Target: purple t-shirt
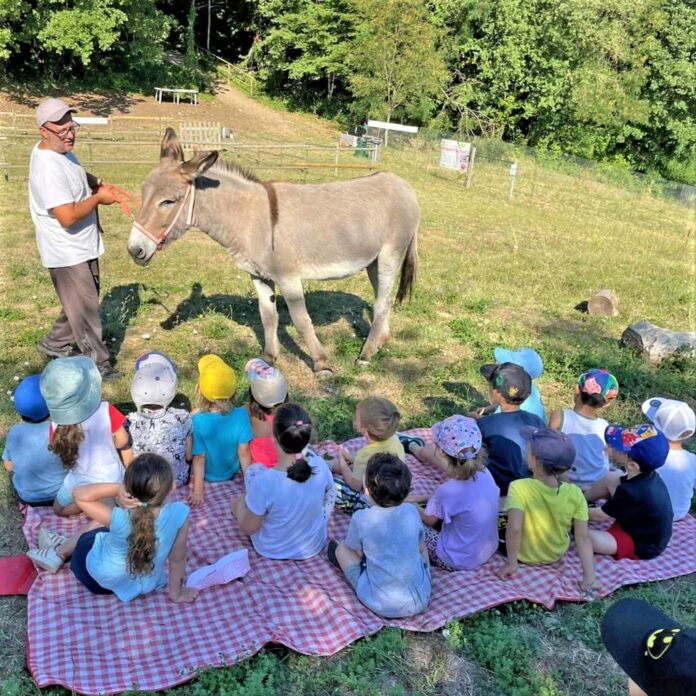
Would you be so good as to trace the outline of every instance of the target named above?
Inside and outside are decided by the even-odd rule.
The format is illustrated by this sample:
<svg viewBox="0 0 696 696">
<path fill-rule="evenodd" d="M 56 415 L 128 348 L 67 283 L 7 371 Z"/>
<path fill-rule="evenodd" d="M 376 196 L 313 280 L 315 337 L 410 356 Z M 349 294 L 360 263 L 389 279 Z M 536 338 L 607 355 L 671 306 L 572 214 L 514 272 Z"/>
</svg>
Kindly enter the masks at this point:
<svg viewBox="0 0 696 696">
<path fill-rule="evenodd" d="M 437 556 L 445 563 L 455 569 L 462 570 L 474 569 L 488 560 L 498 549 L 498 516 L 500 492 L 490 472 L 486 469 L 477 473 L 475 478 L 464 480 L 450 479 L 438 487 L 426 506 L 425 513 L 440 518 L 443 522 L 437 545 Z"/>
</svg>

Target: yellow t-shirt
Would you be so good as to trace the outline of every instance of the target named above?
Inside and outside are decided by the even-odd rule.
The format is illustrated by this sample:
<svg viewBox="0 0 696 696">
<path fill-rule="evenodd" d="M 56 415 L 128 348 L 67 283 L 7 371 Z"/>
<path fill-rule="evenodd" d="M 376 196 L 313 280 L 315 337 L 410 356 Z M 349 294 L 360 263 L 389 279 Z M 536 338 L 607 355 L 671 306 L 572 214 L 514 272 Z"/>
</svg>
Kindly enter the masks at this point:
<svg viewBox="0 0 696 696">
<path fill-rule="evenodd" d="M 588 506 L 581 489 L 574 484 L 562 483 L 559 489 L 550 487 L 535 479 L 514 480 L 510 485 L 504 510 L 517 509 L 524 513 L 522 533 L 518 558 L 521 562 L 534 564 L 555 562 L 565 554 L 569 545 L 569 532 L 574 520 L 588 521 Z"/>
<path fill-rule="evenodd" d="M 386 440 L 370 443 L 356 452 L 353 464 L 353 475 L 360 480 L 363 480 L 368 461 L 375 453 L 387 453 L 395 455 L 403 462 L 405 462 L 405 451 L 396 434 Z"/>
</svg>

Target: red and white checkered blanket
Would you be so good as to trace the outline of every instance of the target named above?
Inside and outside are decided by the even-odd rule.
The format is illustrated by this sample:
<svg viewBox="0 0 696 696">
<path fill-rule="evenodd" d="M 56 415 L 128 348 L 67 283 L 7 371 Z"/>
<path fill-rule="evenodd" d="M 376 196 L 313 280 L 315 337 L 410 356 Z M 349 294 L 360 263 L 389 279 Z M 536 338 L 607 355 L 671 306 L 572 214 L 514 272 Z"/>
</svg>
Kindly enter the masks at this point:
<svg viewBox="0 0 696 696">
<path fill-rule="evenodd" d="M 510 581 L 502 582 L 493 573 L 503 562 L 498 555 L 478 570 L 450 573 L 433 568 L 433 596 L 427 611 L 407 620 L 384 620 L 362 606 L 340 573 L 322 555 L 306 561 L 273 561 L 258 556 L 236 525 L 229 510 L 229 500 L 242 491 L 242 481 L 206 484 L 206 505 L 191 512 L 188 571 L 213 562 L 235 548 L 248 547 L 252 569 L 243 579 L 202 591 L 193 604 L 172 604 L 165 589 L 125 604 L 113 596 L 93 596 L 65 568 L 55 575 L 40 573 L 28 596 L 28 666 L 38 687 L 59 684 L 85 694 L 102 694 L 134 689 L 160 690 L 191 679 L 203 667 L 228 665 L 253 654 L 269 642 L 280 643 L 304 654 L 331 655 L 359 638 L 388 625 L 415 631 L 434 631 L 454 617 L 461 617 L 507 602 L 524 599 L 552 608 L 557 601 L 585 601 L 576 583 L 580 576 L 579 558 L 573 550 L 554 566 L 524 567 Z M 656 560 L 639 562 L 595 557 L 603 597 L 624 585 L 670 578 L 696 571 L 696 518 L 677 523 L 668 549 Z M 59 519 L 48 509 L 28 509 L 24 531 L 30 547 L 35 547 L 41 523 L 65 534 L 76 531 L 85 518 Z M 431 493 L 442 479 L 409 456 L 415 493 Z M 350 518 L 337 510 L 330 525 L 330 536 L 343 539 Z M 317 449 L 322 453 L 336 451 L 334 442 L 323 442 Z M 358 439 L 345 443 L 352 452 L 364 443 Z M 430 439 L 430 431 L 420 430 L 409 433 Z"/>
</svg>

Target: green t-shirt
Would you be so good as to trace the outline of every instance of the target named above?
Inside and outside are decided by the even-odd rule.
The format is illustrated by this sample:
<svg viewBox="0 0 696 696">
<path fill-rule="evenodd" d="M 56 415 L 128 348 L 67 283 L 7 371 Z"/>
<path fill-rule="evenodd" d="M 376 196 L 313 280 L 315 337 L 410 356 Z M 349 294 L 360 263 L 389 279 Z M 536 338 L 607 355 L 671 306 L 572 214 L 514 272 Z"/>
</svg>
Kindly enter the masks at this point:
<svg viewBox="0 0 696 696">
<path fill-rule="evenodd" d="M 511 482 L 504 510 L 517 509 L 524 513 L 522 534 L 518 558 L 521 562 L 533 564 L 552 563 L 560 559 L 569 548 L 569 532 L 574 520 L 588 521 L 588 506 L 581 489 L 574 484 L 562 483 L 559 489 L 550 487 L 535 479 L 522 479 Z"/>
</svg>

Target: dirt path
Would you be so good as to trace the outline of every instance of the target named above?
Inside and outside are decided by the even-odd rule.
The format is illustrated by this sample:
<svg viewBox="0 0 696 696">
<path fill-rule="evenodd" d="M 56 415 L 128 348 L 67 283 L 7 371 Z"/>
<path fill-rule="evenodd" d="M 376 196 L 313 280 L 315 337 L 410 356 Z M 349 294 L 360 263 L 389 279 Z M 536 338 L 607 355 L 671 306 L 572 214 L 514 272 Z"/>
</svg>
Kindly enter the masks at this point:
<svg viewBox="0 0 696 696">
<path fill-rule="evenodd" d="M 45 97 L 56 96 L 75 106 L 81 115 L 160 117 L 170 118 L 174 124 L 184 120 L 197 121 L 213 121 L 231 129 L 237 139 L 243 142 L 258 143 L 265 141 L 320 142 L 334 142 L 339 132 L 327 122 L 311 115 L 277 110 L 250 97 L 235 88 L 220 82 L 213 97 L 202 95 L 199 105 L 194 107 L 187 103 L 156 103 L 153 96 L 110 93 L 57 92 L 49 94 L 41 94 L 30 92 L 0 92 L 0 111 L 13 111 L 17 113 L 32 113 Z"/>
</svg>

